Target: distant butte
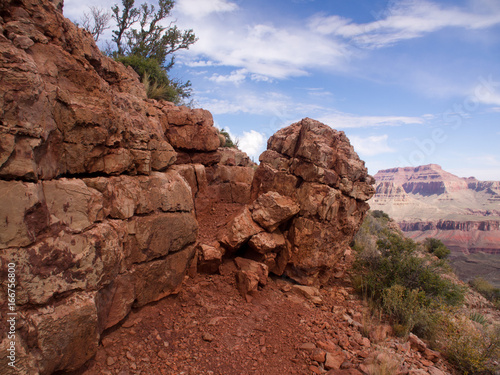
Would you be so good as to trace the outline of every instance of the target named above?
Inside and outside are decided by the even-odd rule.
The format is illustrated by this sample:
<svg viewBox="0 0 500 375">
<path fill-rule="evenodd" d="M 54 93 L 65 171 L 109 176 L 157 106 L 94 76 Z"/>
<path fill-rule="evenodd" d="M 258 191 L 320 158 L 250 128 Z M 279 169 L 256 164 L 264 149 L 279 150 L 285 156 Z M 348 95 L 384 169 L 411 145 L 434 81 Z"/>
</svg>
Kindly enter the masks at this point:
<svg viewBox="0 0 500 375">
<path fill-rule="evenodd" d="M 454 256 L 468 256 L 475 253 L 484 253 L 496 256 L 500 255 L 500 181 L 479 181 L 474 177 L 462 178 L 445 171 L 437 163 L 415 167 L 393 168 L 379 171 L 375 176 L 376 182 L 376 193 L 369 202 L 371 209 L 384 211 L 394 219 L 407 236 L 419 241 L 429 237 L 440 238 L 452 251 Z M 500 285 L 499 268 L 490 270 L 497 275 L 491 281 Z"/>
</svg>

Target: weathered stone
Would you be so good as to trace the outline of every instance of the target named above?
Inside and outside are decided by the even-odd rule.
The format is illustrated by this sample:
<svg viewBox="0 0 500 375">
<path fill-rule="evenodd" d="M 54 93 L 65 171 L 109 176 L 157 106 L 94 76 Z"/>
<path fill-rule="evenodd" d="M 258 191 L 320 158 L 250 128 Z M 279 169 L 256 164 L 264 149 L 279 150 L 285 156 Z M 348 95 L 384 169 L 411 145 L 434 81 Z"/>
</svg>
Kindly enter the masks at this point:
<svg viewBox="0 0 500 375">
<path fill-rule="evenodd" d="M 250 159 L 247 154 L 235 148 L 221 147 L 217 150 L 221 155 L 221 159 L 219 163 L 222 165 L 231 166 L 252 167 L 250 166 L 255 165 Z"/>
<path fill-rule="evenodd" d="M 197 246 L 198 252 L 198 264 L 197 268 L 199 272 L 210 273 L 217 273 L 222 262 L 222 257 L 224 253 L 223 249 L 221 248 L 219 244 L 212 246 L 205 244 L 200 244 Z"/>
<path fill-rule="evenodd" d="M 316 304 L 321 304 L 322 300 L 321 295 L 318 289 L 314 287 L 299 285 L 295 285 L 292 287 L 292 291 L 299 295 L 303 296 L 304 297 L 312 302 Z"/>
<path fill-rule="evenodd" d="M 21 374 L 26 375 L 40 375 L 37 362 L 33 354 L 29 352 L 25 344 L 20 336 L 16 333 L 15 338 L 15 346 L 10 345 L 13 340 L 6 337 L 0 342 L 0 352 L 5 354 L 0 357 L 0 367 L 5 375 L 17 375 Z M 13 363 L 15 367 L 12 366 Z"/>
<path fill-rule="evenodd" d="M 183 249 L 186 245 L 195 243 L 198 229 L 198 223 L 192 213 L 158 213 L 153 215 L 134 217 L 128 224 L 128 231 L 129 235 L 125 245 L 126 261 L 127 265 L 143 262 L 162 257 L 170 253 Z"/>
<path fill-rule="evenodd" d="M 39 234 L 46 230 L 50 223 L 50 215 L 46 205 L 41 184 L 25 183 L 17 181 L 0 181 L 0 249 L 18 246 L 26 246 L 34 242 Z"/>
<path fill-rule="evenodd" d="M 182 106 L 174 109 L 170 109 L 167 113 L 168 125 L 165 129 L 165 134 L 171 145 L 176 149 L 191 151 L 198 151 L 207 152 L 217 150 L 220 144 L 219 135 L 218 130 L 213 125 L 213 119 L 211 113 L 205 110 L 196 109 L 192 110 Z"/>
<path fill-rule="evenodd" d="M 39 358 L 40 374 L 50 374 L 63 368 L 69 371 L 78 369 L 97 352 L 99 337 L 97 329 L 97 313 L 93 295 L 82 293 L 71 297 L 55 307 L 41 308 L 29 316 L 29 321 L 36 333 L 35 344 L 39 351 Z"/>
<path fill-rule="evenodd" d="M 135 298 L 135 291 L 133 279 L 130 275 L 126 274 L 122 275 L 119 275 L 106 286 L 97 293 L 95 300 L 97 309 L 99 333 L 115 325 L 125 318 L 130 311 Z"/>
<path fill-rule="evenodd" d="M 334 353 L 327 353 L 326 356 L 325 364 L 324 365 L 326 370 L 335 369 L 335 370 L 339 369 L 346 358 L 344 354 L 340 351 L 338 351 Z"/>
<path fill-rule="evenodd" d="M 359 159 L 344 134 L 314 120 L 306 118 L 279 131 L 268 140 L 268 149 L 260 157 L 261 163 L 254 176 L 251 195 L 255 205 L 262 196 L 274 192 L 293 200 L 301 208 L 296 217 L 285 219 L 290 246 L 287 250 L 279 252 L 273 272 L 283 273 L 301 283 L 310 284 L 324 283 L 328 280 L 330 271 L 341 257 L 360 225 L 368 208 L 365 202 L 374 192 L 370 184 L 374 181 L 368 174 L 363 162 Z M 254 220 L 269 231 L 273 230 L 253 215 Z"/>
<path fill-rule="evenodd" d="M 238 269 L 253 274 L 257 276 L 258 283 L 263 286 L 267 285 L 268 270 L 267 266 L 261 263 L 245 258 L 238 257 L 234 259 Z"/>
<path fill-rule="evenodd" d="M 258 197 L 251 207 L 252 215 L 253 220 L 269 231 L 272 232 L 277 229 L 279 225 L 288 220 L 299 212 L 300 208 L 292 199 L 282 196 L 275 192 L 268 192 Z"/>
<path fill-rule="evenodd" d="M 151 141 L 149 147 L 151 151 L 151 169 L 155 171 L 163 171 L 167 169 L 171 165 L 175 163 L 177 156 L 177 154 L 173 148 L 169 143 L 165 141 L 161 141 L 155 142 Z"/>
<path fill-rule="evenodd" d="M 282 233 L 278 230 L 272 233 L 266 232 L 262 232 L 255 235 L 250 238 L 249 242 L 249 246 L 256 251 L 262 254 L 265 254 L 271 252 L 278 252 L 282 250 L 286 245 L 285 239 Z"/>
<path fill-rule="evenodd" d="M 319 363 L 324 363 L 326 359 L 326 353 L 324 350 L 317 348 L 313 350 L 310 356 L 311 360 L 315 361 Z"/>
<path fill-rule="evenodd" d="M 62 233 L 56 237 L 49 237 L 28 248 L 22 250 L 15 248 L 6 249 L 0 252 L 0 258 L 2 265 L 1 273 L 6 273 L 7 263 L 12 262 L 16 263 L 16 267 L 19 286 L 17 290 L 16 303 L 21 306 L 28 303 L 41 305 L 47 303 L 54 295 L 77 290 L 95 290 L 110 282 L 115 278 L 119 271 L 123 260 L 123 253 L 120 236 L 110 224 L 102 223 L 81 234 Z M 2 299 L 6 299 L 1 292 Z"/>
<path fill-rule="evenodd" d="M 445 375 L 445 372 L 433 366 L 432 366 L 428 368 L 429 375 Z"/>
<path fill-rule="evenodd" d="M 253 221 L 252 216 L 249 210 L 246 207 L 241 213 L 229 222 L 226 226 L 219 234 L 219 241 L 226 247 L 231 250 L 235 250 L 250 239 L 254 235 L 264 230 Z"/>
<path fill-rule="evenodd" d="M 170 170 L 166 172 L 152 172 L 150 176 L 141 176 L 137 177 L 125 176 L 120 176 L 108 178 L 101 177 L 93 179 L 85 179 L 86 184 L 101 192 L 104 197 L 104 209 L 110 217 L 120 219 L 126 219 L 130 218 L 135 214 L 145 214 L 160 210 L 166 212 L 190 212 L 194 206 L 191 196 L 191 191 L 185 180 L 175 170 Z"/>
<path fill-rule="evenodd" d="M 324 221 L 333 221 L 337 220 L 339 210 L 341 201 L 340 197 L 341 192 L 326 185 L 315 183 L 303 183 L 297 191 L 297 201 L 300 206 L 300 213 L 302 216 L 314 218 Z"/>
<path fill-rule="evenodd" d="M 102 194 L 97 191 L 86 186 L 82 180 L 61 178 L 63 179 L 48 181 L 44 181 L 42 185 L 48 210 L 52 217 L 52 222 L 57 222 L 67 226 L 72 230 L 79 232 L 85 229 L 104 218 Z"/>
<path fill-rule="evenodd" d="M 134 306 L 139 307 L 167 296 L 176 293 L 182 282 L 189 264 L 194 256 L 195 250 L 195 246 L 188 246 L 182 250 L 171 254 L 162 259 L 136 265 L 131 273 L 134 279 L 136 298 Z"/>
<path fill-rule="evenodd" d="M 0 176 L 8 178 L 20 178 L 31 181 L 36 181 L 38 178 L 37 164 L 35 160 L 34 149 L 40 145 L 41 141 L 40 139 L 24 137 L 17 137 L 16 139 L 14 148 L 7 159 L 0 168 Z"/>
<path fill-rule="evenodd" d="M 193 197 L 197 197 L 198 193 L 203 193 L 207 187 L 207 179 L 206 175 L 205 166 L 201 164 L 181 164 L 179 165 L 174 165 L 171 169 L 178 172 L 186 181 L 190 187 Z"/>
<path fill-rule="evenodd" d="M 425 352 L 425 351 L 427 348 L 427 346 L 422 340 L 412 333 L 410 333 L 409 338 L 409 340 L 411 347 L 419 351 L 420 352 Z"/>
</svg>

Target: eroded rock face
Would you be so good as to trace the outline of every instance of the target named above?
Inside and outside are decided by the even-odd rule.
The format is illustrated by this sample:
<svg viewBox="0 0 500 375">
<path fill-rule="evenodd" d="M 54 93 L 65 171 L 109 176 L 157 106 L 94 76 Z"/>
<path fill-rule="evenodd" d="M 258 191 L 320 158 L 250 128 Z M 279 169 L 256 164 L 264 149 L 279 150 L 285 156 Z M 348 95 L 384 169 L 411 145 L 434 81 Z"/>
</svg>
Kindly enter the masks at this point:
<svg viewBox="0 0 500 375">
<path fill-rule="evenodd" d="M 307 118 L 279 131 L 268 140 L 268 148 L 260 157 L 261 163 L 254 176 L 251 193 L 254 202 L 222 230 L 220 237 L 222 245 L 232 250 L 247 247 L 246 256 L 267 265 L 271 271 L 279 275 L 284 274 L 303 284 L 318 284 L 326 281 L 358 229 L 369 206 L 365 201 L 375 193 L 372 185 L 374 181 L 355 152 L 344 134 L 314 120 Z"/>
<path fill-rule="evenodd" d="M 0 279 L 6 280 L 8 264 L 16 264 L 16 307 L 20 317 L 16 342 L 24 373 L 50 374 L 55 371 L 74 371 L 94 355 L 102 332 L 120 322 L 134 306 L 140 307 L 177 291 L 194 256 L 198 228 L 193 197 L 206 186 L 205 168 L 201 161 L 222 158 L 218 154 L 219 138 L 210 113 L 205 110 L 174 106 L 171 102 L 148 100 L 143 87 L 134 71 L 102 55 L 90 35 L 62 16 L 62 1 L 38 0 L 5 1 L 0 3 L 0 78 L 2 89 L 0 95 Z M 179 153 L 191 155 L 198 161 L 183 170 L 174 167 Z M 0 310 L 5 311 L 8 291 L 2 283 L 0 290 Z M 4 332 L 6 321 L 1 321 L 0 330 Z"/>
</svg>

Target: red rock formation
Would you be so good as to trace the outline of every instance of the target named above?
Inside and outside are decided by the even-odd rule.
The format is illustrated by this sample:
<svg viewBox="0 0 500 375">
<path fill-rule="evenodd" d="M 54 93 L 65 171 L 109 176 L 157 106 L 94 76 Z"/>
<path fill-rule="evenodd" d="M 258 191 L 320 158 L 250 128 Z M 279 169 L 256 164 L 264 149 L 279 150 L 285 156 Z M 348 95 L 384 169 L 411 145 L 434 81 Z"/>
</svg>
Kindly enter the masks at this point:
<svg viewBox="0 0 500 375">
<path fill-rule="evenodd" d="M 219 138 L 210 113 L 146 99 L 146 94 L 135 73 L 101 54 L 90 35 L 64 18 L 56 6 L 45 0 L 7 1 L 0 3 L 0 80 L 2 84 L 0 101 L 0 279 L 6 280 L 8 263 L 16 264 L 16 294 L 18 366 L 20 372 L 49 374 L 55 371 L 76 369 L 95 354 L 102 331 L 120 322 L 134 306 L 141 306 L 176 292 L 194 255 L 198 229 L 191 187 L 173 165 L 177 154 L 175 150 L 203 155 L 215 154 L 219 144 Z M 196 165 L 190 165 L 200 180 L 196 187 L 201 187 L 204 169 Z M 7 290 L 0 290 L 0 308 L 6 312 Z M 9 343 L 3 335 L 0 348 Z M 6 332 L 3 319 L 1 331 Z"/>
<path fill-rule="evenodd" d="M 314 120 L 305 119 L 277 132 L 268 142 L 268 149 L 260 157 L 261 163 L 255 174 L 252 189 L 253 204 L 230 222 L 221 233 L 220 242 L 231 251 L 247 246 L 246 256 L 264 263 L 277 275 L 285 274 L 304 284 L 324 283 L 331 275 L 332 270 L 359 227 L 368 208 L 365 202 L 373 193 L 372 178 L 355 152 L 344 134 Z M 285 246 L 279 245 L 282 235 L 285 239 Z"/>
<path fill-rule="evenodd" d="M 479 181 L 474 178 L 461 178 L 442 170 L 440 166 L 433 164 L 417 167 L 396 168 L 380 171 L 374 176 L 377 181 L 375 196 L 370 200 L 371 209 L 383 210 L 396 220 L 403 231 L 410 237 L 418 240 L 422 240 L 428 237 L 434 237 L 441 240 L 455 252 L 471 253 L 479 251 L 495 254 L 500 253 L 500 182 L 492 181 Z"/>
<path fill-rule="evenodd" d="M 8 264 L 16 265 L 17 365 L 20 373 L 49 373 L 76 370 L 95 354 L 102 332 L 123 320 L 131 310 L 177 292 L 194 256 L 211 272 L 216 270 L 226 250 L 246 249 L 258 258 L 257 268 L 291 276 L 306 283 L 326 279 L 360 224 L 368 207 L 365 201 L 372 195 L 371 178 L 343 134 L 308 118 L 282 130 L 272 137 L 258 170 L 245 154 L 237 150 L 219 148 L 220 140 L 209 111 L 174 106 L 171 102 L 148 100 L 138 77 L 133 71 L 101 54 L 89 33 L 75 26 L 61 14 L 62 2 L 45 0 L 5 0 L 0 5 L 0 109 L 0 280 L 7 280 Z M 254 292 L 255 267 L 248 269 L 242 263 L 256 265 L 248 260 L 239 264 L 241 281 L 248 284 L 244 294 Z M 228 225 L 220 243 L 204 242 L 208 231 L 214 238 L 221 220 Z M 6 312 L 8 299 L 7 288 L 0 289 L 0 308 Z M 219 219 L 203 224 L 205 233 L 199 234 L 200 220 L 205 220 L 215 214 Z M 1 336 L 0 349 L 4 353 L 11 341 Z M 213 209 L 226 204 L 225 216 Z M 6 332 L 6 319 L 0 321 L 0 331 Z M 7 369 L 6 358 L 1 356 L 0 366 Z"/>
</svg>

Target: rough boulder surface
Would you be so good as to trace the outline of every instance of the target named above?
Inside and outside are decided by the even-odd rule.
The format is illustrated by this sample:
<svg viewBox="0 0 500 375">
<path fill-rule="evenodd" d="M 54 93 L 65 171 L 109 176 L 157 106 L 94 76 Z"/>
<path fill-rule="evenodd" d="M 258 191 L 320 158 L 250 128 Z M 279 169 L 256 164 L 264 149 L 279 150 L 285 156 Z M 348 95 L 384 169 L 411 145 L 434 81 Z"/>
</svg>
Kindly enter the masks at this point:
<svg viewBox="0 0 500 375">
<path fill-rule="evenodd" d="M 179 152 L 199 153 L 199 160 L 218 149 L 219 138 L 209 111 L 175 106 L 171 103 L 148 100 L 136 73 L 100 53 L 90 35 L 64 18 L 61 12 L 62 2 L 56 4 L 41 0 L 5 1 L 0 4 L 0 188 L 0 306 L 2 313 L 7 310 L 7 265 L 14 262 L 16 270 L 16 319 L 17 374 L 49 374 L 61 370 L 76 370 L 96 354 L 102 332 L 123 320 L 133 308 L 142 306 L 177 292 L 194 256 L 199 225 L 195 215 L 192 186 L 179 169 L 173 168 Z M 1 319 L 1 348 L 8 347 L 6 319 Z M 203 164 L 194 164 L 189 167 L 201 177 L 205 173 Z M 9 370 L 3 354 L 0 367 Z"/>
<path fill-rule="evenodd" d="M 107 332 L 142 307 L 181 291 L 186 274 L 196 275 L 196 271 L 219 273 L 225 259 L 238 258 L 231 275 L 248 301 L 268 284 L 268 273 L 286 275 L 303 284 L 319 284 L 328 280 L 369 208 L 365 201 L 373 195 L 372 180 L 343 133 L 308 118 L 279 131 L 271 138 L 258 168 L 242 151 L 218 147 L 222 143 L 209 111 L 175 106 L 169 102 L 148 100 L 136 73 L 100 53 L 90 34 L 74 25 L 62 15 L 62 1 L 36 0 L 5 0 L 0 3 L 0 267 L 0 310 L 8 311 L 8 264 L 15 264 L 16 374 L 47 374 L 77 370 L 95 356 Z M 5 318 L 0 323 L 2 354 L 10 346 Z M 177 311 L 161 318 L 166 322 L 175 322 Z M 1 355 L 0 368 L 9 370 L 6 357 Z"/>
<path fill-rule="evenodd" d="M 260 165 L 255 174 L 252 187 L 252 196 L 255 200 L 250 208 L 254 222 L 269 233 L 274 233 L 274 237 L 264 237 L 254 229 L 250 241 L 250 246 L 258 253 L 268 253 L 259 258 L 270 266 L 270 271 L 279 275 L 284 274 L 303 284 L 314 284 L 327 282 L 335 265 L 342 256 L 360 225 L 369 206 L 365 201 L 373 195 L 373 178 L 369 176 L 363 162 L 359 158 L 343 132 L 337 131 L 317 121 L 307 118 L 279 131 L 269 139 L 267 149 L 260 157 Z M 268 249 L 271 241 L 276 243 L 274 257 L 269 257 Z M 281 246 L 281 236 L 285 237 L 285 246 Z"/>
</svg>

